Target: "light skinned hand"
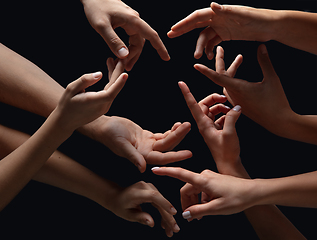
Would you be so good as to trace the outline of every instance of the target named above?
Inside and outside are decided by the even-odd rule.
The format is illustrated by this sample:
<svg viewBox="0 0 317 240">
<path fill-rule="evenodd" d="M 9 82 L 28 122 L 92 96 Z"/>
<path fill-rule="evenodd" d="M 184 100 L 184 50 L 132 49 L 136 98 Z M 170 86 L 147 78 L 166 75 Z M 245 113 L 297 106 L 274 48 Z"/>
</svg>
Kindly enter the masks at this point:
<svg viewBox="0 0 317 240">
<path fill-rule="evenodd" d="M 205 170 L 199 174 L 181 168 L 173 167 L 154 167 L 152 170 L 154 174 L 176 178 L 187 183 L 180 189 L 181 197 L 181 201 L 183 212 L 183 217 L 189 221 L 202 218 L 203 216 L 212 215 L 228 215 L 240 212 L 254 205 L 255 200 L 250 193 L 253 187 L 252 180 L 245 179 L 216 173 L 209 170 Z M 201 194 L 201 199 L 199 199 L 199 194 Z"/>
<path fill-rule="evenodd" d="M 212 94 L 202 100 L 198 104 L 197 102 L 187 86 L 184 82 L 179 82 L 179 87 L 180 87 L 187 104 L 196 122 L 200 132 L 209 148 L 220 173 L 226 171 L 225 167 L 234 165 L 238 162 L 240 162 L 240 150 L 239 139 L 236 132 L 235 124 L 241 113 L 241 107 L 237 105 L 231 110 L 223 104 L 214 104 L 218 102 L 225 102 L 227 97 L 216 94 Z M 226 114 L 215 121 L 215 116 L 220 113 Z"/>
<path fill-rule="evenodd" d="M 124 85 L 128 77 L 129 76 L 125 73 L 114 75 L 104 89 L 98 92 L 86 92 L 85 89 L 99 81 L 102 77 L 102 72 L 98 72 L 91 74 L 86 74 L 68 85 L 55 111 L 59 112 L 60 124 L 66 129 L 75 129 L 96 119 L 102 115 L 107 113 L 113 101 Z M 118 62 L 117 67 L 119 68 L 123 66 L 123 62 Z"/>
<path fill-rule="evenodd" d="M 166 61 L 170 60 L 170 57 L 166 48 L 156 31 L 151 28 L 145 21 L 140 18 L 139 13 L 128 6 L 120 0 L 81 0 L 83 4 L 86 16 L 91 25 L 102 37 L 116 56 L 121 59 L 125 59 L 125 70 L 130 71 L 138 59 L 142 51 L 146 39 L 150 41 L 151 45 L 155 48 L 162 59 Z M 129 37 L 129 46 L 127 47 L 114 30 L 119 27 L 123 28 Z"/>
<path fill-rule="evenodd" d="M 183 139 L 191 129 L 191 124 L 188 122 L 182 123 L 178 122 L 169 130 L 164 133 L 153 133 L 143 129 L 138 125 L 128 119 L 120 117 L 112 116 L 105 121 L 99 119 L 93 123 L 98 125 L 93 127 L 98 130 L 92 138 L 104 144 L 112 151 L 116 154 L 129 160 L 143 173 L 146 169 L 146 164 L 162 165 L 187 159 L 191 157 L 192 155 L 191 151 L 187 150 L 177 151 L 178 152 L 172 151 Z M 107 61 L 108 71 L 109 77 L 112 81 L 123 72 L 124 66 L 121 61 L 114 61 L 111 57 Z"/>
<path fill-rule="evenodd" d="M 173 233 L 177 233 L 180 229 L 175 220 L 173 216 L 177 213 L 176 209 L 173 206 L 167 199 L 165 199 L 153 184 L 141 181 L 128 187 L 119 189 L 118 191 L 112 199 L 110 210 L 118 216 L 129 221 L 134 222 L 138 222 L 142 224 L 154 227 L 154 221 L 152 217 L 149 213 L 142 211 L 141 204 L 146 203 L 151 203 L 160 213 L 162 218 L 161 225 L 163 229 L 165 229 L 166 234 L 168 237 L 172 237 Z"/>
<path fill-rule="evenodd" d="M 196 64 L 195 68 L 214 82 L 224 88 L 224 92 L 231 104 L 241 106 L 245 115 L 272 132 L 279 135 L 281 130 L 281 124 L 289 121 L 295 113 L 291 109 L 278 76 L 277 75 L 272 65 L 265 45 L 260 45 L 258 49 L 258 60 L 264 76 L 262 82 L 250 82 L 243 80 L 230 77 L 229 75 L 223 72 L 224 67 L 223 56 L 220 50 L 217 60 L 216 67 L 217 72 L 201 64 Z"/>
<path fill-rule="evenodd" d="M 214 56 L 213 51 L 214 47 L 223 41 L 238 40 L 259 41 L 263 42 L 271 40 L 273 37 L 275 29 L 271 22 L 274 21 L 274 15 L 270 13 L 273 10 L 259 9 L 249 7 L 232 5 L 220 5 L 214 2 L 210 4 L 210 8 L 206 8 L 197 10 L 185 18 L 174 25 L 168 35 L 171 39 L 182 35 L 196 28 L 206 28 L 201 32 L 197 41 L 196 50 L 194 54 L 194 58 L 198 59 L 202 56 L 204 51 L 205 51 L 207 58 L 211 60 Z"/>
</svg>

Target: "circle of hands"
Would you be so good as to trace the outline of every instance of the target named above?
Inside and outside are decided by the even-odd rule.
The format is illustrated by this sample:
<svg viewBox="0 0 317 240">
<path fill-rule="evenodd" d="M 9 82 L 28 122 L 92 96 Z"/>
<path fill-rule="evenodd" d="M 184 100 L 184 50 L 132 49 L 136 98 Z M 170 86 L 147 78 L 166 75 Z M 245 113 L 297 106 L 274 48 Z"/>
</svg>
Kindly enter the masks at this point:
<svg viewBox="0 0 317 240">
<path fill-rule="evenodd" d="M 248 176 L 246 172 L 241 170 L 240 147 L 235 125 L 243 109 L 244 114 L 269 129 L 270 123 L 262 116 L 268 116 L 277 109 L 282 109 L 288 112 L 290 108 L 279 79 L 271 63 L 265 46 L 261 45 L 258 50 L 258 60 L 264 76 L 263 81 L 254 83 L 239 79 L 233 79 L 242 61 L 242 56 L 238 55 L 229 68 L 225 69 L 224 49 L 218 45 L 216 52 L 215 71 L 199 63 L 194 66 L 197 70 L 222 87 L 224 95 L 214 93 L 197 102 L 184 82 L 178 83 L 185 100 L 212 155 L 218 169 L 218 173 L 206 169 L 199 174 L 181 168 L 165 167 L 152 167 L 153 174 L 174 177 L 186 183 L 180 191 L 183 217 L 188 220 L 199 219 L 206 215 L 230 214 L 242 211 L 249 207 L 248 201 L 242 199 Z M 84 91 L 102 78 L 102 73 L 86 74 L 68 86 L 66 92 L 71 100 L 67 104 L 75 104 L 67 114 L 76 114 L 76 102 L 88 107 L 91 111 L 83 121 L 88 122 L 87 126 L 96 129 L 93 138 L 104 144 L 116 154 L 129 160 L 143 173 L 146 169 L 146 164 L 163 165 L 187 159 L 193 155 L 189 150 L 172 151 L 182 140 L 190 130 L 191 123 L 175 123 L 171 130 L 164 133 L 153 133 L 144 129 L 126 118 L 103 116 L 109 109 L 113 100 L 123 87 L 128 77 L 124 70 L 130 71 L 140 56 L 145 40 L 149 40 L 163 60 L 170 60 L 167 50 L 157 34 L 146 22 L 141 19 L 138 13 L 119 0 L 96 0 L 97 4 L 90 0 L 82 0 L 87 18 L 91 24 L 104 39 L 118 59 L 109 58 L 107 62 L 109 82 L 102 91 L 95 93 Z M 235 40 L 243 40 L 266 41 L 254 16 L 254 12 L 257 11 L 257 19 L 265 20 L 267 15 L 261 14 L 261 10 L 237 6 L 221 6 L 212 2 L 211 7 L 195 11 L 187 17 L 173 26 L 168 34 L 170 38 L 178 37 L 196 28 L 205 28 L 199 36 L 194 57 L 198 59 L 205 53 L 209 60 L 214 57 L 213 48 L 222 41 Z M 180 230 L 173 216 L 178 212 L 169 201 L 150 183 L 140 182 L 125 188 L 117 187 L 115 195 L 116 200 L 109 204 L 112 212 L 127 220 L 144 224 L 153 227 L 154 221 L 150 214 L 143 212 L 140 205 L 144 203 L 150 203 L 157 208 L 162 217 L 161 225 L 169 237 Z M 118 27 L 123 28 L 129 36 L 129 47 L 125 45 L 113 30 Z M 227 100 L 235 107 L 231 109 L 224 104 Z M 251 104 L 257 102 L 257 107 Z M 78 122 L 79 128 L 83 122 Z"/>
</svg>

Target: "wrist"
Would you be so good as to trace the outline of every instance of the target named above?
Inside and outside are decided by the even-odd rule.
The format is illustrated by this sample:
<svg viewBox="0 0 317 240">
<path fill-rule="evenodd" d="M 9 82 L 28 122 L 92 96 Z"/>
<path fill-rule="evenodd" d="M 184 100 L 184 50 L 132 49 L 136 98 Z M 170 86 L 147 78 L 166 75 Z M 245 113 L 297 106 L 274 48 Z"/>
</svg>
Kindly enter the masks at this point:
<svg viewBox="0 0 317 240">
<path fill-rule="evenodd" d="M 239 156 L 236 161 L 233 161 L 229 163 L 226 161 L 220 161 L 216 162 L 217 168 L 219 173 L 226 175 L 234 176 L 236 177 L 249 179 L 250 178 L 243 165 Z"/>
<path fill-rule="evenodd" d="M 101 116 L 95 120 L 85 125 L 78 128 L 77 131 L 90 138 L 96 141 L 99 141 L 99 138 L 100 130 L 102 127 L 111 117 L 105 116 L 107 115 L 103 115 Z"/>
</svg>

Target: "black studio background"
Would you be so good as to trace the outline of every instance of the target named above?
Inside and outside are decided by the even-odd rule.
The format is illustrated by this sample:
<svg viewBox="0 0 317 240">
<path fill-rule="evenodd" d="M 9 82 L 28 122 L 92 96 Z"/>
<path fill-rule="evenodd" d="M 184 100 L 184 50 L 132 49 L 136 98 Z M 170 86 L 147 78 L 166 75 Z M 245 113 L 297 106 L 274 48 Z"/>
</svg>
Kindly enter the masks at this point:
<svg viewBox="0 0 317 240">
<path fill-rule="evenodd" d="M 188 121 L 192 123 L 192 130 L 176 149 L 190 149 L 194 154 L 191 159 L 169 165 L 178 166 L 198 172 L 207 169 L 216 170 L 211 155 L 201 136 L 177 86 L 179 80 L 186 81 L 198 101 L 213 92 L 221 93 L 221 89 L 194 69 L 193 65 L 198 62 L 214 67 L 214 61 L 208 61 L 205 56 L 198 60 L 192 58 L 196 42 L 200 29 L 175 39 L 169 39 L 166 34 L 172 25 L 196 9 L 208 7 L 211 2 L 206 0 L 185 2 L 181 1 L 135 1 L 127 0 L 126 3 L 139 12 L 142 18 L 158 32 L 169 51 L 172 59 L 168 62 L 163 62 L 148 41 L 145 45 L 141 57 L 130 74 L 126 85 L 113 104 L 108 114 L 125 117 L 153 132 L 165 132 L 177 121 Z M 112 54 L 103 40 L 91 27 L 87 21 L 80 1 L 37 1 L 3 1 L 0 8 L 0 42 L 35 63 L 63 86 L 76 79 L 83 74 L 100 70 L 107 76 L 106 59 Z M 62 239 L 82 237 L 88 239 L 124 239 L 134 237 L 141 239 L 163 239 L 167 237 L 161 228 L 159 214 L 149 205 L 144 206 L 154 216 L 156 224 L 153 229 L 139 224 L 122 220 L 92 201 L 56 188 L 32 181 L 26 187 L 0 214 L 0 239 L 14 239 L 21 235 L 35 239 L 47 239 L 58 237 Z M 141 180 L 152 182 L 177 209 L 176 219 L 181 229 L 179 233 L 174 235 L 174 239 L 204 238 L 217 239 L 257 239 L 256 235 L 243 213 L 227 216 L 211 216 L 189 223 L 181 217 L 179 190 L 184 184 L 172 178 L 153 176 L 148 165 L 146 173 L 140 174 L 130 162 L 115 155 L 105 147 L 77 133 L 76 133 L 58 149 L 77 161 L 101 175 L 122 185 L 127 186 Z M 245 167 L 253 178 L 267 178 L 287 176 L 316 170 L 315 146 L 277 137 L 242 115 L 237 124 L 241 147 L 241 155 Z M 292 108 L 299 114 L 316 114 L 317 95 L 316 76 L 316 56 L 272 41 L 266 43 L 273 65 L 280 78 Z M 262 74 L 256 58 L 256 50 L 260 43 L 252 42 L 235 41 L 221 43 L 225 50 L 226 63 L 230 64 L 237 54 L 242 53 L 245 61 L 237 73 L 237 77 L 253 81 L 262 81 Z M 1 104 L 0 108 L 1 114 L 0 123 L 31 134 L 43 123 L 44 118 Z M 308 239 L 316 239 L 315 218 L 317 211 L 312 209 L 280 207 L 283 212 Z M 236 4 L 275 9 L 288 9 L 317 12 L 317 1 L 298 0 L 294 1 L 224 1 L 218 0 L 222 4 Z M 90 89 L 101 89 L 107 78 Z M 123 36 L 123 30 L 117 30 Z"/>
</svg>

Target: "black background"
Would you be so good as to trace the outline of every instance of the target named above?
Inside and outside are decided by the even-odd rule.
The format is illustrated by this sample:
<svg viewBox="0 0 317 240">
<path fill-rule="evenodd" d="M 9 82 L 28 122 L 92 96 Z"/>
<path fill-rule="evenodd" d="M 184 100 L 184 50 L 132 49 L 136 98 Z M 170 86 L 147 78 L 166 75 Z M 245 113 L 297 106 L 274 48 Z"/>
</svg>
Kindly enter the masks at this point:
<svg viewBox="0 0 317 240">
<path fill-rule="evenodd" d="M 140 13 L 141 17 L 159 33 L 172 58 L 169 62 L 163 62 L 148 41 L 145 45 L 142 55 L 132 71 L 124 88 L 113 104 L 108 114 L 125 117 L 153 132 L 165 132 L 177 121 L 188 121 L 192 123 L 192 130 L 176 149 L 190 149 L 194 154 L 191 159 L 169 165 L 183 167 L 199 173 L 206 168 L 216 170 L 210 153 L 202 138 L 177 86 L 177 82 L 181 80 L 187 82 L 197 101 L 214 92 L 221 93 L 222 89 L 192 68 L 195 63 L 203 63 L 214 68 L 214 61 L 208 61 L 204 55 L 199 61 L 193 58 L 197 36 L 201 30 L 197 30 L 175 39 L 169 39 L 166 35 L 172 25 L 195 10 L 209 6 L 210 2 L 206 0 L 196 1 L 136 1 L 126 0 L 127 4 Z M 64 87 L 83 74 L 100 70 L 107 74 L 105 62 L 108 57 L 113 55 L 101 37 L 92 29 L 86 18 L 80 1 L 4 1 L 0 8 L 0 42 L 35 63 Z M 131 223 L 121 219 L 92 201 L 56 188 L 32 181 L 26 187 L 0 214 L 0 239 L 13 239 L 19 234 L 36 239 L 46 239 L 54 237 L 81 237 L 89 239 L 115 239 L 136 238 L 140 239 L 167 238 L 161 228 L 159 214 L 150 206 L 146 205 L 144 209 L 148 210 L 154 217 L 156 224 L 153 229 L 136 223 Z M 174 235 L 174 239 L 204 238 L 217 239 L 257 239 L 256 235 L 243 213 L 227 216 L 210 216 L 189 223 L 181 217 L 179 190 L 184 184 L 178 180 L 153 175 L 148 167 L 146 172 L 142 174 L 128 161 L 115 155 L 105 147 L 76 132 L 59 150 L 101 175 L 122 185 L 127 186 L 141 180 L 152 182 L 177 209 L 176 219 L 181 229 L 179 233 Z M 287 176 L 316 170 L 315 146 L 277 137 L 242 115 L 237 124 L 241 147 L 241 156 L 245 167 L 253 178 L 267 178 Z M 317 97 L 316 92 L 316 56 L 272 41 L 266 44 L 274 67 L 281 80 L 290 104 L 294 111 L 300 114 L 316 114 Z M 256 58 L 257 42 L 234 41 L 221 43 L 225 50 L 226 63 L 230 64 L 237 54 L 242 53 L 245 61 L 235 76 L 252 81 L 262 81 L 262 74 Z M 31 134 L 43 123 L 44 118 L 1 104 L 0 109 L 0 123 Z M 307 238 L 317 238 L 315 217 L 317 212 L 313 209 L 281 207 L 282 211 Z M 219 1 L 219 3 L 236 4 L 275 9 L 289 9 L 316 12 L 317 1 Z M 106 84 L 102 80 L 91 89 L 98 90 Z M 117 31 L 123 39 L 127 40 L 122 30 Z"/>
</svg>

